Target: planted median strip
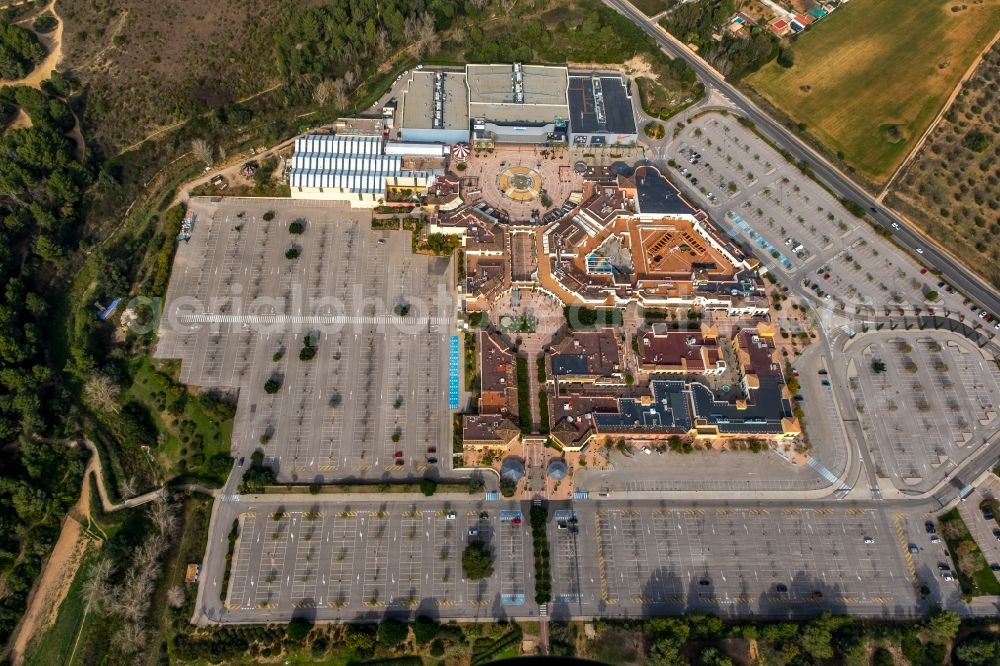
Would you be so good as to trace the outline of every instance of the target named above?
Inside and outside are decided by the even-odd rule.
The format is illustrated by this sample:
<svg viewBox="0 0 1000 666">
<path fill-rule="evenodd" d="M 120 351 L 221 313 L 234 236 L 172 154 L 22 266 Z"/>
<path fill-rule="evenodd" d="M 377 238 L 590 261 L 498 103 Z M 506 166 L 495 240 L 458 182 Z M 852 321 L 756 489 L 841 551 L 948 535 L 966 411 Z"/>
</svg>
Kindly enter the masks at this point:
<svg viewBox="0 0 1000 666">
<path fill-rule="evenodd" d="M 532 530 L 535 573 L 535 601 L 539 604 L 548 603 L 551 599 L 551 579 L 549 561 L 549 546 L 547 538 L 546 527 L 548 516 L 548 509 L 543 506 L 532 506 L 529 515 L 529 519 Z"/>
</svg>

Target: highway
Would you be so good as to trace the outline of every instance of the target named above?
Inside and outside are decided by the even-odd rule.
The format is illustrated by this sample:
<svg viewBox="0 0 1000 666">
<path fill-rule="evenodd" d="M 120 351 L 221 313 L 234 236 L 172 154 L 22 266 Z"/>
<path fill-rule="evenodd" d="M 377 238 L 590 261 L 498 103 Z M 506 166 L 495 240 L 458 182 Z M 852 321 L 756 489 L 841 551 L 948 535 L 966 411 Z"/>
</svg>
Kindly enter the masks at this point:
<svg viewBox="0 0 1000 666">
<path fill-rule="evenodd" d="M 881 205 L 865 190 L 841 172 L 782 125 L 764 112 L 707 63 L 661 29 L 652 21 L 625 0 L 603 0 L 606 4 L 631 20 L 646 32 L 671 57 L 684 59 L 689 63 L 706 87 L 714 87 L 728 97 L 765 137 L 791 154 L 794 159 L 809 164 L 817 178 L 828 186 L 840 197 L 852 200 L 863 206 L 878 225 L 891 233 L 898 244 L 912 253 L 919 255 L 919 260 L 932 270 L 940 273 L 941 277 L 994 315 L 1000 314 L 1000 294 L 933 244 L 927 243 L 921 233 L 908 226 L 903 218 Z"/>
</svg>

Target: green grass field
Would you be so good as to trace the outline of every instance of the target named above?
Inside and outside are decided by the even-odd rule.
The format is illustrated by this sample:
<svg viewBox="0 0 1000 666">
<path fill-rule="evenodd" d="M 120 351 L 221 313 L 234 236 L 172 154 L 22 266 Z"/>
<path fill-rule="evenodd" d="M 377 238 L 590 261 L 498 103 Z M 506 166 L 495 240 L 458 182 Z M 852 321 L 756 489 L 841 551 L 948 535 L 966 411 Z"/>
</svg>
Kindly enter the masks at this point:
<svg viewBox="0 0 1000 666">
<path fill-rule="evenodd" d="M 746 79 L 751 86 L 795 121 L 806 126 L 806 131 L 855 168 L 859 175 L 876 185 L 884 184 L 906 157 L 937 114 L 972 63 L 1000 29 L 1000 0 L 983 0 L 981 4 L 933 0 L 854 0 L 811 28 L 793 44 L 794 65 L 786 70 L 774 61 Z"/>
<path fill-rule="evenodd" d="M 231 418 L 219 421 L 216 415 L 206 409 L 196 396 L 189 396 L 179 417 L 174 419 L 161 408 L 172 388 L 165 375 L 158 372 L 148 356 L 133 361 L 131 370 L 136 380 L 126 393 L 126 398 L 136 400 L 146 406 L 152 415 L 160 432 L 167 436 L 157 451 L 164 470 L 171 476 L 184 475 L 218 483 L 224 482 L 225 474 L 216 479 L 205 463 L 214 455 L 229 453 L 233 422 Z M 184 433 L 178 426 L 179 421 L 188 421 L 192 424 L 190 432 Z M 173 388 L 177 393 L 183 389 Z"/>
</svg>

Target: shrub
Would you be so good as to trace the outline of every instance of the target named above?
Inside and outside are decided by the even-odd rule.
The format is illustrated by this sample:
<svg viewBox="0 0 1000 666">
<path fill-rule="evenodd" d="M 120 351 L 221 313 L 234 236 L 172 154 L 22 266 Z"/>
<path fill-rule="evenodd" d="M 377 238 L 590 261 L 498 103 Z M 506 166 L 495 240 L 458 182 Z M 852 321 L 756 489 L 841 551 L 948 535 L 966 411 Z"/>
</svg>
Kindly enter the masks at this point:
<svg viewBox="0 0 1000 666">
<path fill-rule="evenodd" d="M 37 32 L 42 33 L 46 33 L 50 32 L 56 28 L 58 24 L 58 20 L 50 13 L 44 13 L 35 19 L 33 23 L 33 29 Z"/>
<path fill-rule="evenodd" d="M 425 478 L 420 481 L 420 490 L 424 495 L 429 497 L 434 495 L 436 491 L 437 487 L 437 483 L 433 479 L 429 479 Z"/>
<path fill-rule="evenodd" d="M 304 220 L 298 219 L 289 224 L 289 233 L 298 235 L 303 233 L 305 229 Z"/>
<path fill-rule="evenodd" d="M 963 141 L 963 145 L 967 148 L 975 152 L 980 153 L 984 152 L 989 146 L 991 141 L 989 136 L 978 129 L 975 129 L 968 133 Z"/>
<path fill-rule="evenodd" d="M 293 246 L 286 251 L 285 256 L 286 258 L 291 260 L 295 259 L 300 256 L 301 252 L 299 248 Z"/>
<path fill-rule="evenodd" d="M 275 212 L 272 210 L 268 210 L 270 211 L 265 212 L 262 217 L 264 221 L 269 221 L 273 220 L 275 216 Z"/>
<path fill-rule="evenodd" d="M 281 386 L 281 381 L 275 377 L 270 377 L 265 383 L 264 387 L 265 393 L 270 394 L 275 394 L 280 390 Z"/>
</svg>

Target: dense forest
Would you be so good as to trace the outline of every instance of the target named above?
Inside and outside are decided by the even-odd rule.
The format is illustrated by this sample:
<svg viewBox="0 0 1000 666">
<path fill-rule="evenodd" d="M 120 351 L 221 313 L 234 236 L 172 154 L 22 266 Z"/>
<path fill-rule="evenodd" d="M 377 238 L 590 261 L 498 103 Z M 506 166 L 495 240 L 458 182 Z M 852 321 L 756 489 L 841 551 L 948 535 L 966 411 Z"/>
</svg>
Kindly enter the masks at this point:
<svg viewBox="0 0 1000 666">
<path fill-rule="evenodd" d="M 701 55 L 729 79 L 737 81 L 755 71 L 778 55 L 779 51 L 778 40 L 763 27 L 749 26 L 746 35 L 735 35 L 724 29 L 720 42 L 715 40 L 711 36 L 718 29 L 734 14 L 735 8 L 733 0 L 696 0 L 680 4 L 673 8 L 661 22 L 668 31 L 680 39 L 699 47 Z"/>
<path fill-rule="evenodd" d="M 79 205 L 83 190 L 91 180 L 88 170 L 74 157 L 74 143 L 65 135 L 74 125 L 73 113 L 58 95 L 57 85 L 49 84 L 47 93 L 24 87 L 0 89 L 0 119 L 8 119 L 19 110 L 29 115 L 31 126 L 5 130 L 0 138 L 0 275 L 3 297 L 0 303 L 0 439 L 5 442 L 18 441 L 18 448 L 6 454 L 0 484 L 0 521 L 2 536 L 0 555 L 5 593 L 0 605 L 0 639 L 5 639 L 22 613 L 30 587 L 58 534 L 59 522 L 78 493 L 83 468 L 79 455 L 60 443 L 46 443 L 34 438 L 58 433 L 68 401 L 55 368 L 49 363 L 48 347 L 52 310 L 45 280 L 64 255 L 73 249 L 75 230 L 80 220 Z"/>
</svg>

